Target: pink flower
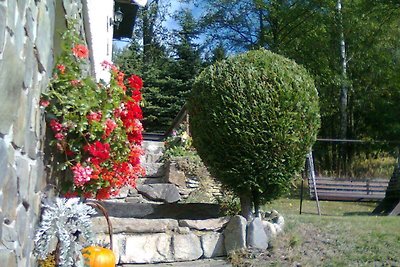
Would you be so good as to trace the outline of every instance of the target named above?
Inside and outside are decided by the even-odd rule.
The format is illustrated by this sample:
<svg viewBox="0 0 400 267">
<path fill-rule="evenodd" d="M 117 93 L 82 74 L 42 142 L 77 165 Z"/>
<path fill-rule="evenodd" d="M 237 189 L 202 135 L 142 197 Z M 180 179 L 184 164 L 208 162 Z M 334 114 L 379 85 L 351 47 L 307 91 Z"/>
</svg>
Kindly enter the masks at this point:
<svg viewBox="0 0 400 267">
<path fill-rule="evenodd" d="M 82 186 L 89 181 L 90 181 L 91 173 L 92 175 L 93 169 L 90 167 L 84 167 L 79 163 L 78 162 L 75 166 L 71 167 L 74 177 L 74 184 L 77 186 Z"/>
<path fill-rule="evenodd" d="M 78 45 L 75 45 L 72 49 L 73 54 L 78 58 L 87 58 L 88 56 L 88 50 L 86 46 L 81 44 L 76 44 Z"/>
<path fill-rule="evenodd" d="M 62 128 L 61 122 L 60 124 L 56 119 L 52 119 L 50 122 L 50 126 L 53 131 L 55 132 L 59 132 L 63 129 Z"/>
<path fill-rule="evenodd" d="M 41 99 L 43 100 L 40 100 L 39 105 L 40 103 L 40 106 L 45 108 L 45 107 L 49 106 L 50 103 L 49 100 L 45 99 Z"/>
<path fill-rule="evenodd" d="M 55 134 L 55 138 L 58 140 L 63 140 L 65 137 L 63 133 L 59 132 Z"/>
<path fill-rule="evenodd" d="M 79 80 L 71 80 L 71 85 L 73 86 L 77 86 L 81 84 L 81 81 Z"/>
<path fill-rule="evenodd" d="M 101 111 L 96 112 L 92 112 L 92 111 L 86 116 L 89 122 L 90 123 L 94 121 L 98 121 L 97 122 L 101 120 L 102 116 L 102 115 Z"/>
<path fill-rule="evenodd" d="M 105 136 L 103 137 L 107 138 L 114 130 L 117 126 L 117 123 L 113 120 L 109 118 L 106 120 L 105 127 Z"/>
</svg>

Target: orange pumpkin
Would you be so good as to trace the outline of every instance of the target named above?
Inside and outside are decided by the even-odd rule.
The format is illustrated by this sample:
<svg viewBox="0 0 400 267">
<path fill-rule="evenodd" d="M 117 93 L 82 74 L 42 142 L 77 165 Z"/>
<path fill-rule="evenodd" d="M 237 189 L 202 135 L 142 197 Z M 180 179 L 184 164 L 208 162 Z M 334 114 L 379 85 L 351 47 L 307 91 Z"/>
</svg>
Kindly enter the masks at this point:
<svg viewBox="0 0 400 267">
<path fill-rule="evenodd" d="M 115 256 L 112 250 L 106 248 L 95 246 L 90 246 L 83 249 L 82 253 L 85 259 L 85 264 L 88 264 L 88 266 L 93 267 L 115 267 Z"/>
</svg>

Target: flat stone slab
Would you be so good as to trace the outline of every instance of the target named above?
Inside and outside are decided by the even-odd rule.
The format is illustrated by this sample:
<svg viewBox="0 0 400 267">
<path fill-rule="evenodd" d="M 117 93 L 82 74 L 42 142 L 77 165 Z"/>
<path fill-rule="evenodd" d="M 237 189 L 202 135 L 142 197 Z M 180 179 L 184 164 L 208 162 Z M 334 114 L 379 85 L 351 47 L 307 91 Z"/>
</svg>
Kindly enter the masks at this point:
<svg viewBox="0 0 400 267">
<path fill-rule="evenodd" d="M 215 204 L 201 203 L 167 203 L 163 204 L 141 203 L 127 203 L 107 201 L 101 202 L 106 209 L 110 217 L 129 218 L 162 219 L 160 218 L 181 219 L 201 220 L 204 219 L 217 218 L 221 217 L 219 205 Z M 102 216 L 100 213 L 95 216 Z"/>
<path fill-rule="evenodd" d="M 116 265 L 119 267 L 232 267 L 232 264 L 228 263 L 226 260 L 222 259 L 203 259 L 199 260 L 182 262 L 164 263 L 150 264 L 128 264 Z"/>
<path fill-rule="evenodd" d="M 178 230 L 179 226 L 177 220 L 171 219 L 146 219 L 124 218 L 118 218 L 110 217 L 110 221 L 112 225 L 113 234 L 114 233 L 164 233 L 167 231 L 171 231 Z M 92 218 L 93 229 L 98 232 L 108 233 L 108 227 L 105 218 L 101 217 Z"/>
<path fill-rule="evenodd" d="M 183 227 L 188 227 L 192 229 L 201 230 L 207 230 L 209 231 L 218 230 L 222 228 L 229 222 L 230 218 L 231 217 L 222 217 L 220 218 L 211 219 L 203 220 L 181 220 L 179 221 L 179 225 Z"/>
<path fill-rule="evenodd" d="M 149 184 L 145 185 L 137 185 L 137 191 L 144 196 L 150 200 L 157 201 L 161 201 L 167 203 L 173 203 L 179 201 L 181 198 L 179 191 L 175 185 L 171 184 Z"/>
</svg>

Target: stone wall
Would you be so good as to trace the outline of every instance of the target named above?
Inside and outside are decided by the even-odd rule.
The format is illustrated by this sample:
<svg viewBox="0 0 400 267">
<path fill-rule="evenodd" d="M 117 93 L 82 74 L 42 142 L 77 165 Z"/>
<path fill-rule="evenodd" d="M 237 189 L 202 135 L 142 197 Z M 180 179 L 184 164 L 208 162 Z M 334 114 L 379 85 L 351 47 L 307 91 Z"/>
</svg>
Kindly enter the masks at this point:
<svg viewBox="0 0 400 267">
<path fill-rule="evenodd" d="M 43 113 L 39 106 L 40 96 L 42 92 L 46 90 L 53 67 L 53 43 L 57 43 L 57 37 L 54 41 L 56 25 L 65 25 L 64 16 L 57 16 L 61 21 L 55 25 L 57 9 L 70 14 L 80 14 L 82 7 L 81 1 L 41 0 L 0 0 L 0 238 L 0 265 L 9 267 L 18 266 L 36 266 L 36 259 L 32 254 L 34 233 L 40 214 L 40 203 L 46 184 L 43 147 L 45 131 Z"/>
</svg>

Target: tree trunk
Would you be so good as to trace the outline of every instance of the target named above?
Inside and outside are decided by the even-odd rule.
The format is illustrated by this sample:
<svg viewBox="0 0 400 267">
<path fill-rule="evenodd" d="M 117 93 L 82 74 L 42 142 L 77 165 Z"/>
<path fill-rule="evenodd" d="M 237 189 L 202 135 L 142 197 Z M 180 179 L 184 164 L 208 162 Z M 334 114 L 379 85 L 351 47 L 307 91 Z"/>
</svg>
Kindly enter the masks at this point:
<svg viewBox="0 0 400 267">
<path fill-rule="evenodd" d="M 345 40 L 343 23 L 342 12 L 342 0 L 337 0 L 337 5 L 336 7 L 338 23 L 339 32 L 340 56 L 341 78 L 340 99 L 340 139 L 347 139 L 348 117 L 348 93 L 347 70 L 347 65 L 346 44 Z M 347 165 L 347 154 L 346 143 L 342 143 L 342 146 L 340 150 L 340 159 L 341 171 L 346 173 Z"/>
<path fill-rule="evenodd" d="M 249 221 L 251 220 L 253 216 L 252 209 L 252 197 L 246 194 L 243 194 L 239 196 L 240 198 L 241 211 L 241 215 L 247 219 Z"/>
<path fill-rule="evenodd" d="M 255 212 L 254 213 L 255 217 L 260 217 L 260 209 L 259 211 L 260 205 L 260 196 L 258 190 L 255 188 L 253 188 L 252 191 L 254 207 Z"/>
</svg>

